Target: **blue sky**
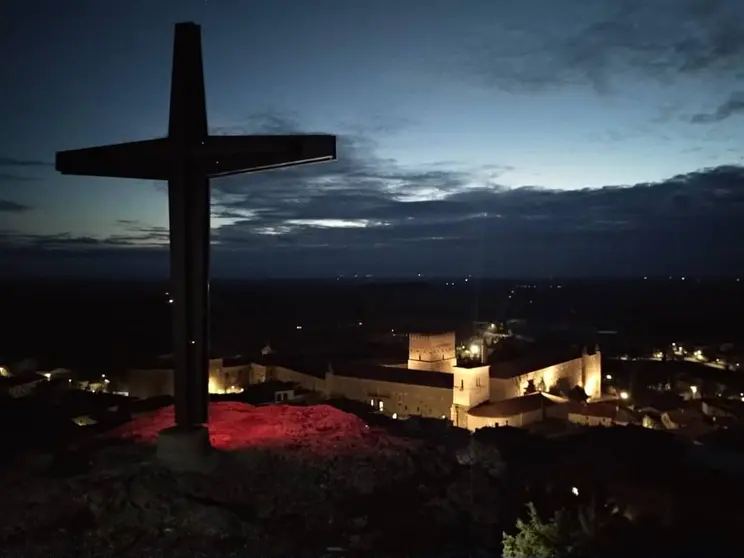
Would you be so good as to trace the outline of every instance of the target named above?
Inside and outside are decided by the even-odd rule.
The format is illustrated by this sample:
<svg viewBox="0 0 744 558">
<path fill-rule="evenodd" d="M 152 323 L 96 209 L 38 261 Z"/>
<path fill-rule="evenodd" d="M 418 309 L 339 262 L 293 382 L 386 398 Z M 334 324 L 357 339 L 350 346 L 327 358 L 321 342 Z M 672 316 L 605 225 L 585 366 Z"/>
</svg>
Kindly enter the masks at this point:
<svg viewBox="0 0 744 558">
<path fill-rule="evenodd" d="M 539 275 L 684 275 L 744 272 L 744 256 L 723 247 L 739 229 L 744 173 L 744 4 L 736 0 L 519 0 L 300 1 L 130 0 L 126 2 L 7 0 L 0 7 L 0 70 L 4 78 L 0 146 L 0 254 L 5 270 L 43 274 L 166 274 L 167 208 L 164 186 L 150 182 L 58 176 L 51 165 L 55 151 L 162 136 L 166 131 L 173 23 L 191 20 L 201 24 L 210 123 L 216 133 L 309 131 L 339 134 L 338 163 L 213 181 L 215 274 L 227 276 L 373 274 L 392 275 L 470 273 L 498 276 Z"/>
</svg>

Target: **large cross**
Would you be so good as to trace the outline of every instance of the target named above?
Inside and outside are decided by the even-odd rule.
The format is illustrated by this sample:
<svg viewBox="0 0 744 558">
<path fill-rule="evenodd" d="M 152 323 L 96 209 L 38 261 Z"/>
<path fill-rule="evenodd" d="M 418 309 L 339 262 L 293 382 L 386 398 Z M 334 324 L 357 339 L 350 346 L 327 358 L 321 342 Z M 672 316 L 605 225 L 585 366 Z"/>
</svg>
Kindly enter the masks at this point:
<svg viewBox="0 0 744 558">
<path fill-rule="evenodd" d="M 177 426 L 192 427 L 203 425 L 208 419 L 210 185 L 210 178 L 336 160 L 336 137 L 331 135 L 277 135 L 229 136 L 209 135 L 208 130 L 202 60 L 200 26 L 193 23 L 178 23 L 175 28 L 168 137 L 164 138 L 60 152 L 56 153 L 56 169 L 63 174 L 158 180 L 168 180 L 171 279 L 173 292 L 173 331 L 175 418 Z"/>
</svg>

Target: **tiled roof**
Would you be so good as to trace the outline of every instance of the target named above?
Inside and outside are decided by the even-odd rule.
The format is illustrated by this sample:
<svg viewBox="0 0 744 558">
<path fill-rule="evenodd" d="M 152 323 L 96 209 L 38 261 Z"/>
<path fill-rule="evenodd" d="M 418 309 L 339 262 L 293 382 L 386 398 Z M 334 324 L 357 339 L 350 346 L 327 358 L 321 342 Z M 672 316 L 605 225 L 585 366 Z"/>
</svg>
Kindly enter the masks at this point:
<svg viewBox="0 0 744 558">
<path fill-rule="evenodd" d="M 326 373 L 329 369 L 330 361 L 327 357 L 318 355 L 282 355 L 274 353 L 258 356 L 252 360 L 257 364 L 267 366 L 278 366 L 321 379 L 325 378 Z"/>
<path fill-rule="evenodd" d="M 636 420 L 633 414 L 629 411 L 613 403 L 605 402 L 601 402 L 588 403 L 568 402 L 568 414 L 575 414 L 588 417 L 605 418 L 618 422 L 632 422 Z"/>
<path fill-rule="evenodd" d="M 543 351 L 538 350 L 534 353 L 513 360 L 505 361 L 497 361 L 491 363 L 489 375 L 493 378 L 508 379 L 514 378 L 533 371 L 545 368 L 580 357 L 582 352 L 578 349 L 562 349 L 560 350 Z"/>
<path fill-rule="evenodd" d="M 335 375 L 339 376 L 382 381 L 403 384 L 452 389 L 454 378 L 453 374 L 439 372 L 418 370 L 388 366 L 366 362 L 346 362 L 342 363 L 333 363 L 332 368 Z"/>
<path fill-rule="evenodd" d="M 497 402 L 487 402 L 477 406 L 469 410 L 468 414 L 478 417 L 495 418 L 505 418 L 524 413 L 559 404 L 560 400 L 559 398 L 541 393 L 535 393 Z"/>
</svg>

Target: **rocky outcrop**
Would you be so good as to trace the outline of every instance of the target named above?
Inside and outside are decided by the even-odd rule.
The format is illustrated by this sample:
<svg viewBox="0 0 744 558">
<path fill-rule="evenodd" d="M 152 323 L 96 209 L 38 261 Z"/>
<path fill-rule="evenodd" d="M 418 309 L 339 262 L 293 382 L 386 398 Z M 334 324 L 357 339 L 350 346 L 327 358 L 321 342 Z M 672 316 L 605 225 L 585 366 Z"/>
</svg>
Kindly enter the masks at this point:
<svg viewBox="0 0 744 558">
<path fill-rule="evenodd" d="M 405 546 L 411 552 L 440 552 L 464 517 L 490 523 L 488 504 L 478 493 L 489 488 L 474 466 L 460 466 L 449 452 L 420 442 L 394 437 L 370 428 L 357 417 L 325 408 L 316 410 L 326 419 L 317 421 L 318 429 L 311 430 L 312 407 L 299 413 L 283 411 L 277 415 L 284 423 L 273 427 L 288 432 L 301 431 L 307 436 L 296 443 L 279 440 L 265 430 L 251 435 L 252 444 L 235 444 L 235 428 L 230 432 L 231 448 L 221 450 L 218 468 L 209 475 L 173 473 L 156 464 L 152 446 L 129 435 L 84 455 L 87 472 L 59 479 L 27 469 L 17 469 L 3 479 L 5 492 L 14 494 L 0 506 L 0 542 L 10 554 L 58 556 L 101 555 L 194 555 L 199 552 L 212 556 L 228 551 L 267 556 L 322 555 L 329 547 L 394 555 Z"/>
</svg>

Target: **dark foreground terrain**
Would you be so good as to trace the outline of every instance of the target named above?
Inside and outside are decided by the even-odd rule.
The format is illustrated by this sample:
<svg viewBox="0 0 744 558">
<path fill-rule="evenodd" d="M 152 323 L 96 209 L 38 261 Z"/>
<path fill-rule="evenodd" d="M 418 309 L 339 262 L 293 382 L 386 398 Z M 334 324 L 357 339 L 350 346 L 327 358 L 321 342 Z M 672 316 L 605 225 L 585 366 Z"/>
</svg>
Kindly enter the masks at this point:
<svg viewBox="0 0 744 558">
<path fill-rule="evenodd" d="M 6 556 L 454 556 L 501 556 L 503 533 L 522 533 L 517 517 L 527 518 L 527 504 L 533 503 L 545 519 L 560 509 L 566 517 L 555 539 L 516 539 L 522 556 L 601 556 L 742 556 L 737 529 L 744 517 L 738 504 L 744 495 L 744 483 L 734 476 L 713 473 L 687 462 L 687 451 L 666 434 L 633 427 L 579 430 L 566 438 L 552 440 L 514 428 L 483 429 L 474 435 L 442 425 L 430 430 L 387 419 L 375 427 L 363 417 L 325 405 L 252 407 L 241 402 L 212 403 L 210 428 L 213 443 L 220 451 L 220 462 L 212 473 L 204 475 L 171 473 L 154 462 L 153 434 L 172 420 L 172 408 L 163 408 L 102 436 L 54 451 L 25 453 L 3 468 L 0 480 L 3 498 L 0 504 L 0 547 Z"/>
</svg>

